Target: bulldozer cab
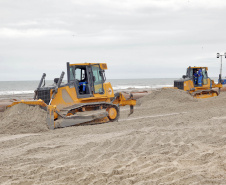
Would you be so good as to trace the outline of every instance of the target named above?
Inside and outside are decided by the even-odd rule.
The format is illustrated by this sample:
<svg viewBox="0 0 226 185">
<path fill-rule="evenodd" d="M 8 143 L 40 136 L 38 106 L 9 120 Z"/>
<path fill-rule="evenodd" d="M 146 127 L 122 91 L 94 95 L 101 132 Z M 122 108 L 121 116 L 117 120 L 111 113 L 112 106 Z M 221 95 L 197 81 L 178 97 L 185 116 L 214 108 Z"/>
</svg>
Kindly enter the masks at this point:
<svg viewBox="0 0 226 185">
<path fill-rule="evenodd" d="M 198 67 L 194 66 L 194 67 L 189 66 L 186 71 L 186 75 L 183 75 L 181 79 L 175 80 L 174 81 L 174 88 L 175 88 L 189 92 L 193 97 L 198 98 L 207 98 L 211 97 L 218 96 L 220 92 L 220 88 L 222 88 L 222 84 L 221 83 L 215 84 L 215 82 L 208 77 L 208 67 Z M 217 88 L 215 87 L 219 88 L 219 90 L 218 92 L 212 88 Z"/>
<path fill-rule="evenodd" d="M 186 76 L 191 79 L 192 79 L 195 87 L 198 86 L 196 79 L 195 75 L 196 76 L 197 73 L 197 79 L 198 77 L 198 72 L 200 68 L 202 70 L 201 75 L 202 73 L 202 86 L 207 84 L 208 82 L 208 74 L 207 72 L 208 68 L 206 67 L 188 67 L 187 69 Z"/>
<path fill-rule="evenodd" d="M 100 64 L 93 64 L 89 63 L 79 64 L 71 64 L 67 63 L 68 81 L 68 83 L 73 84 L 75 87 L 78 98 L 85 98 L 92 97 L 94 93 L 95 94 L 104 94 L 104 91 L 103 84 L 105 81 L 105 77 L 104 72 L 103 68 L 102 70 Z"/>
</svg>

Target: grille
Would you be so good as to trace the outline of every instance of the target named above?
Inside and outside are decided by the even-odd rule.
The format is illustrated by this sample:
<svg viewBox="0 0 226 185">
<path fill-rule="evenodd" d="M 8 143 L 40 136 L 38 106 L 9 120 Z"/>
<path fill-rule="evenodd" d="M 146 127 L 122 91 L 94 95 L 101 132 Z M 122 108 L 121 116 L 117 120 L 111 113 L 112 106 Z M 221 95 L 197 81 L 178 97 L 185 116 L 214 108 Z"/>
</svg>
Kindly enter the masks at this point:
<svg viewBox="0 0 226 185">
<path fill-rule="evenodd" d="M 178 87 L 176 88 L 180 89 L 184 90 L 184 81 L 174 81 L 174 87 Z"/>
<path fill-rule="evenodd" d="M 50 100 L 50 89 L 40 89 L 37 91 L 37 95 L 38 99 L 42 99 L 46 104 L 49 104 Z"/>
</svg>

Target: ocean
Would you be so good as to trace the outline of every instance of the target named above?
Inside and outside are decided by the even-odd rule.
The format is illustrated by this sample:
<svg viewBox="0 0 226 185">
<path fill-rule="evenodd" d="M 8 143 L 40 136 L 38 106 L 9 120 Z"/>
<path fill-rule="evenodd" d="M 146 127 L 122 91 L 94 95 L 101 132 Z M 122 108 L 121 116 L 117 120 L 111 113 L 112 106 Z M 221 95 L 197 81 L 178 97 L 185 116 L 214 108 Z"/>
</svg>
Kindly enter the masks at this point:
<svg viewBox="0 0 226 185">
<path fill-rule="evenodd" d="M 152 78 L 148 79 L 108 79 L 107 82 L 110 82 L 114 90 L 122 90 L 133 89 L 137 89 L 137 90 L 146 88 L 150 89 L 154 89 L 164 87 L 172 87 L 173 85 L 174 78 Z M 13 95 L 26 94 L 33 93 L 36 88 L 37 90 L 37 87 L 39 83 L 38 79 L 37 81 L 0 81 L 0 96 L 9 95 Z M 53 81 L 47 80 L 46 81 L 46 86 L 54 84 L 53 83 Z"/>
<path fill-rule="evenodd" d="M 165 87 L 172 87 L 174 83 L 174 79 L 175 80 L 179 78 L 151 78 L 147 79 L 108 79 L 107 82 L 110 82 L 114 90 L 120 91 L 132 89 L 138 90 L 141 89 L 155 89 Z M 38 83 L 39 85 L 39 80 L 35 81 L 0 81 L 0 98 L 4 96 L 11 95 L 18 95 L 34 93 L 34 90 L 37 89 Z M 53 85 L 53 81 L 51 80 L 46 80 L 46 86 Z M 214 77 L 210 78 L 215 81 L 216 84 L 218 82 L 218 78 Z M 62 82 L 66 83 L 66 80 Z"/>
</svg>

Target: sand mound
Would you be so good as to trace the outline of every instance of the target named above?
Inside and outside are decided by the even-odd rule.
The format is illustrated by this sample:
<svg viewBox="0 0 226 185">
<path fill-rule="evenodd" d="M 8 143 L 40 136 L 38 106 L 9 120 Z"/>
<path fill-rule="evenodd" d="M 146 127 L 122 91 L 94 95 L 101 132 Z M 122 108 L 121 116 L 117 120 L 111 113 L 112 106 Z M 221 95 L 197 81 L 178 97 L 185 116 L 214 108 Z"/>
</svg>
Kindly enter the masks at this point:
<svg viewBox="0 0 226 185">
<path fill-rule="evenodd" d="M 158 101 L 156 102 L 164 101 L 164 104 L 175 102 L 173 103 L 180 103 L 193 102 L 197 102 L 198 100 L 193 98 L 190 94 L 185 91 L 180 90 L 176 89 L 165 88 L 167 89 L 162 88 L 154 91 L 152 93 L 137 100 L 137 105 L 140 105 L 145 106 L 154 102 L 152 101 Z"/>
<path fill-rule="evenodd" d="M 31 106 L 24 104 L 18 104 L 8 109 L 3 113 L 0 116 L 0 134 L 13 134 L 30 133 L 34 133 L 41 132 L 49 130 L 48 129 L 46 125 L 46 111 L 45 111 L 38 106 Z"/>
</svg>

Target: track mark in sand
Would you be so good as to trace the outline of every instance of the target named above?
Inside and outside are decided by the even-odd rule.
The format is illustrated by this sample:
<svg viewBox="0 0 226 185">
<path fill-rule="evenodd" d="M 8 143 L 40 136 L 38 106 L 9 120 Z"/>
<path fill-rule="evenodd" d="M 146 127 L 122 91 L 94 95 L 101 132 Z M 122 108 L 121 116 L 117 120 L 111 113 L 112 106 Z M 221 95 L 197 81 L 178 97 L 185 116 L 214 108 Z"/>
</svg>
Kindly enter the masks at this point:
<svg viewBox="0 0 226 185">
<path fill-rule="evenodd" d="M 177 113 L 163 114 L 160 115 L 148 116 L 139 117 L 127 119 L 118 120 L 121 121 L 133 120 L 140 119 L 149 118 L 162 117 L 175 115 L 188 113 L 186 112 L 179 112 L 181 113 Z"/>
<path fill-rule="evenodd" d="M 0 142 L 4 142 L 5 141 L 17 139 L 30 136 L 37 136 L 41 134 L 34 134 L 30 133 L 32 134 L 23 134 L 13 135 L 5 136 L 0 138 Z"/>
<path fill-rule="evenodd" d="M 226 119 L 226 116 L 222 117 L 213 117 L 209 120 L 213 119 L 211 120 L 222 120 Z"/>
</svg>

